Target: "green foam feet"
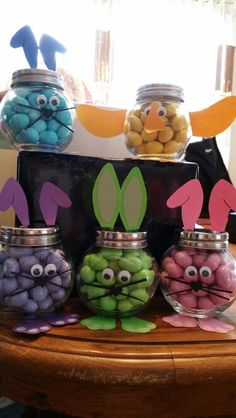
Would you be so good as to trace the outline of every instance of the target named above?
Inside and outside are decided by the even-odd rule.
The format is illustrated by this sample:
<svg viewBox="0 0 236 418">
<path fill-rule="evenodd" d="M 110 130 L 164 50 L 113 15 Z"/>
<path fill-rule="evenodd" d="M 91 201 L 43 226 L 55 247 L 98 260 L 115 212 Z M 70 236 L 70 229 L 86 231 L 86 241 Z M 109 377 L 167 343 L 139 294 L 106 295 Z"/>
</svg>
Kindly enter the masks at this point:
<svg viewBox="0 0 236 418">
<path fill-rule="evenodd" d="M 135 333 L 147 333 L 156 328 L 156 324 L 152 322 L 135 317 L 130 317 L 128 318 L 122 318 L 121 321 L 121 326 L 124 331 Z"/>
<path fill-rule="evenodd" d="M 92 317 L 84 319 L 79 322 L 84 326 L 91 330 L 112 330 L 116 328 L 116 322 L 115 318 L 100 316 L 101 315 L 97 315 Z"/>
</svg>

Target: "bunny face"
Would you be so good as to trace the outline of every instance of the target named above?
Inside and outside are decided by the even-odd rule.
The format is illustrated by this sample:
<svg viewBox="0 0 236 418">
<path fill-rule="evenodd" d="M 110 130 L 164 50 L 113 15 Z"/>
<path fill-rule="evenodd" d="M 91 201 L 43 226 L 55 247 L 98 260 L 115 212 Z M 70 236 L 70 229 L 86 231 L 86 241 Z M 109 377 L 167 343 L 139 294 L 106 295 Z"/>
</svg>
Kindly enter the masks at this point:
<svg viewBox="0 0 236 418">
<path fill-rule="evenodd" d="M 124 250 L 120 249 L 102 248 L 97 248 L 96 252 L 88 253 L 84 258 L 77 277 L 78 283 L 78 290 L 84 303 L 92 310 L 103 315 L 108 315 L 117 317 L 134 315 L 144 308 L 153 295 L 157 285 L 156 278 L 156 266 L 154 261 L 146 249 L 142 249 Z"/>
<path fill-rule="evenodd" d="M 196 248 L 191 248 L 179 246 L 168 251 L 163 258 L 162 265 L 161 282 L 161 286 L 164 296 L 176 311 L 198 317 L 213 316 L 227 308 L 233 301 L 236 295 L 236 262 L 230 253 L 226 250 L 204 250 Z"/>
</svg>

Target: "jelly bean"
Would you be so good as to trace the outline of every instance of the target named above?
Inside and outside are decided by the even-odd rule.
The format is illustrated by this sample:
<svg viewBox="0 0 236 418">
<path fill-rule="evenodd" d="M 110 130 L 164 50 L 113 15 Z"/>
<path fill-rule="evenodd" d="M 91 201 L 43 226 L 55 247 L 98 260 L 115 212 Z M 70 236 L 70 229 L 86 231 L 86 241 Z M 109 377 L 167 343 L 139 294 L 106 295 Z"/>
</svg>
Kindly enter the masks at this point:
<svg viewBox="0 0 236 418">
<path fill-rule="evenodd" d="M 9 258 L 5 260 L 3 264 L 3 271 L 5 276 L 9 277 L 13 277 L 17 275 L 20 271 L 20 267 L 18 262 L 16 259 L 12 258 Z"/>
<path fill-rule="evenodd" d="M 25 98 L 27 97 L 29 93 L 28 89 L 22 88 L 18 88 L 17 91 L 17 96 L 19 96 Z"/>
<path fill-rule="evenodd" d="M 204 263 L 204 262 L 206 259 L 206 255 L 204 254 L 195 254 L 193 257 L 193 264 L 197 267 L 201 267 Z"/>
<path fill-rule="evenodd" d="M 43 120 L 39 120 L 37 121 L 32 125 L 33 129 L 39 133 L 45 131 L 47 129 L 47 125 L 45 121 Z"/>
<path fill-rule="evenodd" d="M 170 280 L 170 287 L 168 291 L 168 293 L 182 292 L 184 291 L 189 292 L 191 290 L 191 286 L 190 288 L 189 284 L 180 282 L 174 280 Z"/>
<path fill-rule="evenodd" d="M 91 254 L 87 254 L 83 259 L 83 264 L 86 265 L 90 265 L 89 261 L 90 259 L 90 255 L 93 255 Z"/>
<path fill-rule="evenodd" d="M 3 280 L 2 278 L 3 286 L 3 291 L 5 295 L 9 295 L 9 294 L 17 289 L 18 285 L 17 280 L 14 278 L 4 278 Z"/>
<path fill-rule="evenodd" d="M 161 154 L 163 151 L 163 144 L 157 141 L 151 141 L 146 144 L 146 150 L 148 154 Z"/>
<path fill-rule="evenodd" d="M 43 95 L 48 99 L 53 96 L 57 96 L 57 95 L 54 90 L 46 89 L 41 89 L 39 93 L 38 91 L 38 95 L 41 94 L 39 95 Z"/>
<path fill-rule="evenodd" d="M 36 250 L 34 254 L 40 262 L 43 261 L 45 261 L 49 254 L 49 251 L 44 249 L 41 249 L 37 251 Z"/>
<path fill-rule="evenodd" d="M 42 301 L 47 297 L 48 293 L 48 291 L 46 287 L 38 286 L 30 290 L 30 297 L 37 302 L 41 302 Z"/>
<path fill-rule="evenodd" d="M 142 262 L 140 259 L 140 258 L 133 256 L 130 256 L 126 257 L 121 257 L 119 261 L 119 265 L 122 270 L 126 270 L 132 273 L 134 273 L 138 271 L 142 268 Z"/>
<path fill-rule="evenodd" d="M 12 99 L 11 104 L 11 105 L 16 112 L 22 113 L 26 113 L 26 114 L 30 112 L 29 105 L 30 107 L 30 104 L 28 100 L 26 100 L 26 98 L 20 96 L 16 96 Z"/>
<path fill-rule="evenodd" d="M 23 305 L 23 309 L 28 312 L 31 313 L 33 313 L 37 311 L 38 310 L 38 306 L 37 302 L 33 301 L 35 300 L 29 299 L 28 299 L 26 303 Z"/>
<path fill-rule="evenodd" d="M 16 141 L 19 142 L 25 142 L 35 144 L 39 141 L 39 134 L 35 129 L 31 128 L 27 128 L 26 130 L 22 130 L 19 134 L 16 135 Z"/>
<path fill-rule="evenodd" d="M 163 153 L 168 154 L 173 154 L 177 153 L 181 150 L 182 146 L 183 145 L 174 140 L 171 140 L 164 144 Z"/>
<path fill-rule="evenodd" d="M 79 274 L 80 277 L 85 283 L 89 283 L 94 281 L 96 275 L 95 270 L 93 270 L 90 266 L 86 265 L 85 265 L 81 267 Z"/>
<path fill-rule="evenodd" d="M 10 256 L 14 258 L 15 257 L 17 258 L 24 255 L 32 255 L 33 252 L 31 248 L 15 247 L 9 247 L 8 252 Z"/>
<path fill-rule="evenodd" d="M 152 284 L 154 280 L 155 274 L 153 270 L 152 270 L 143 269 L 133 275 L 132 279 L 132 283 L 134 284 L 136 283 L 136 288 L 149 288 Z M 138 282 L 141 280 L 144 280 L 145 278 L 145 281 L 138 283 L 135 282 Z"/>
<path fill-rule="evenodd" d="M 130 300 L 131 300 L 133 305 L 141 305 L 147 302 L 149 298 L 149 295 L 146 290 L 147 289 L 141 288 L 137 289 L 135 289 L 131 291 L 130 296 Z M 140 300 L 137 300 L 138 298 Z M 135 299 L 136 297 L 137 299 Z"/>
<path fill-rule="evenodd" d="M 32 92 L 28 95 L 27 99 L 29 103 L 29 105 L 33 107 L 35 109 L 39 109 L 41 106 L 38 104 L 37 99 L 39 95 L 39 92 Z"/>
<path fill-rule="evenodd" d="M 96 275 L 96 277 L 99 283 L 106 286 L 112 286 L 115 284 L 116 280 L 114 273 L 111 269 L 107 268 L 102 272 L 98 272 Z"/>
<path fill-rule="evenodd" d="M 146 132 L 144 129 L 141 134 L 141 136 L 144 142 L 156 141 L 155 140 L 157 139 L 158 133 L 156 132 Z"/>
<path fill-rule="evenodd" d="M 41 113 L 40 111 L 35 109 L 31 109 L 28 114 L 29 117 L 31 122 L 32 122 L 38 119 L 39 117 L 40 115 L 41 117 Z"/>
<path fill-rule="evenodd" d="M 174 258 L 167 256 L 163 259 L 162 264 L 163 269 L 166 269 L 166 265 L 168 265 L 170 263 L 175 263 L 175 262 Z"/>
<path fill-rule="evenodd" d="M 24 277 L 19 275 L 17 278 L 19 286 L 23 289 L 27 289 L 31 288 L 34 283 L 34 279 L 33 281 L 32 278 L 31 274 L 29 274 L 29 278 L 26 278 L 25 275 L 28 273 L 24 273 L 24 276 Z"/>
<path fill-rule="evenodd" d="M 116 296 L 116 300 L 122 300 L 127 298 L 129 294 L 129 288 L 127 287 L 123 287 L 122 290 L 122 294 L 120 294 Z"/>
<path fill-rule="evenodd" d="M 192 264 L 192 257 L 184 251 L 179 251 L 175 254 L 174 258 L 177 264 L 183 268 L 186 268 L 187 266 Z"/>
<path fill-rule="evenodd" d="M 106 294 L 107 293 L 107 289 L 103 289 L 99 287 L 91 286 L 89 284 L 87 285 L 86 286 L 86 291 L 88 295 L 89 298 L 94 298 L 102 296 Z"/>
<path fill-rule="evenodd" d="M 141 120 L 137 116 L 133 115 L 132 115 L 129 120 L 130 126 L 130 130 L 140 133 L 143 131 L 143 124 Z"/>
<path fill-rule="evenodd" d="M 63 265 L 64 267 L 64 262 L 65 260 L 60 256 L 55 253 L 51 252 L 48 255 L 47 259 L 47 263 L 50 264 L 54 264 L 56 267 L 58 271 Z"/>
<path fill-rule="evenodd" d="M 66 99 L 64 99 L 66 98 L 62 96 L 58 96 L 59 98 L 59 103 L 57 107 L 58 110 L 67 109 L 69 106 L 70 108 L 70 106 Z"/>
<path fill-rule="evenodd" d="M 236 286 L 236 278 L 231 269 L 226 265 L 220 265 L 215 272 L 216 280 L 217 285 L 222 289 L 225 290 L 235 290 Z"/>
<path fill-rule="evenodd" d="M 2 279 L 4 275 L 3 271 L 3 267 L 1 263 L 0 266 L 0 279 Z"/>
<path fill-rule="evenodd" d="M 20 267 L 23 272 L 30 272 L 31 267 L 35 264 L 39 264 L 39 260 L 34 256 L 33 255 L 31 256 L 23 256 L 19 257 L 19 261 Z"/>
<path fill-rule="evenodd" d="M 72 124 L 72 117 L 70 112 L 66 110 L 67 111 L 62 111 L 58 113 L 57 114 L 56 119 L 66 125 L 69 126 Z"/>
<path fill-rule="evenodd" d="M 125 249 L 127 250 L 123 250 L 123 256 L 125 257 L 130 256 L 141 257 L 146 253 L 141 249 Z"/>
<path fill-rule="evenodd" d="M 177 107 L 172 103 L 170 103 L 166 105 L 166 115 L 169 119 L 170 118 L 176 114 L 177 112 Z"/>
<path fill-rule="evenodd" d="M 180 114 L 178 114 L 174 116 L 171 121 L 172 127 L 174 131 L 178 131 L 182 130 L 187 127 L 187 121 L 185 116 Z"/>
<path fill-rule="evenodd" d="M 5 104 L 1 112 L 1 116 L 5 119 L 9 120 L 15 113 L 15 112 L 13 108 L 10 104 Z"/>
<path fill-rule="evenodd" d="M 214 303 L 212 301 L 209 297 L 205 296 L 206 297 L 200 297 L 198 300 L 197 305 L 198 303 L 198 308 L 201 309 L 208 310 L 213 308 L 214 307 Z"/>
<path fill-rule="evenodd" d="M 117 303 L 115 299 L 111 296 L 104 296 L 104 297 L 100 299 L 100 306 L 102 310 L 112 312 L 110 311 L 114 311 L 116 309 Z M 118 302 L 121 303 L 122 301 Z"/>
<path fill-rule="evenodd" d="M 59 289 L 61 285 L 62 287 L 62 281 L 61 277 L 57 275 L 58 276 L 54 276 L 53 278 L 49 280 L 47 284 L 47 288 L 50 293 L 53 292 L 57 292 Z"/>
<path fill-rule="evenodd" d="M 140 256 L 142 263 L 142 268 L 146 269 L 150 269 L 152 267 L 153 261 L 151 256 L 145 254 L 142 256 Z"/>
<path fill-rule="evenodd" d="M 118 273 L 120 270 L 119 266 L 117 261 L 109 261 L 108 264 L 108 268 L 111 268 L 112 269 L 114 273 Z"/>
<path fill-rule="evenodd" d="M 221 259 L 219 255 L 214 253 L 212 254 L 210 254 L 206 261 L 205 260 L 204 265 L 210 267 L 212 271 L 216 270 L 217 268 L 220 264 L 221 263 Z"/>
<path fill-rule="evenodd" d="M 209 296 L 211 300 L 214 305 L 221 305 L 230 301 L 232 297 L 230 293 L 225 292 L 221 291 L 218 291 L 214 290 L 214 295 L 210 293 L 210 296 Z"/>
<path fill-rule="evenodd" d="M 105 248 L 101 248 L 101 249 L 98 254 L 104 257 L 108 260 L 110 261 L 118 260 L 122 257 L 123 253 L 123 251 L 119 249 Z"/>
<path fill-rule="evenodd" d="M 0 251 L 0 263 L 3 263 L 9 256 L 9 254 L 8 253 L 4 251 Z"/>
<path fill-rule="evenodd" d="M 101 271 L 108 267 L 108 261 L 103 257 L 96 254 L 90 254 L 89 260 L 89 264 L 92 269 L 99 271 Z"/>
<path fill-rule="evenodd" d="M 51 145 L 55 145 L 57 143 L 58 139 L 58 137 L 55 131 L 50 130 L 46 130 L 44 131 L 39 133 L 40 142 L 43 143 Z"/>
<path fill-rule="evenodd" d="M 16 134 L 25 129 L 30 122 L 29 116 L 23 113 L 17 113 L 19 114 L 14 114 L 9 120 L 9 126 L 15 134 Z"/>
<path fill-rule="evenodd" d="M 50 130 L 54 131 L 56 132 L 59 128 L 60 126 L 61 128 L 61 124 L 55 120 L 54 119 L 50 119 L 49 121 L 48 119 L 47 125 L 47 129 Z M 67 130 L 68 132 L 68 129 Z"/>
<path fill-rule="evenodd" d="M 38 306 L 39 310 L 48 310 L 52 307 L 53 301 L 51 297 L 49 296 L 47 296 L 44 300 L 38 303 Z"/>
<path fill-rule="evenodd" d="M 117 310 L 124 313 L 127 312 L 128 312 L 134 308 L 134 306 L 132 302 L 130 301 L 132 300 L 124 299 L 122 300 L 120 300 L 117 305 Z"/>
<path fill-rule="evenodd" d="M 9 306 L 13 307 L 20 308 L 26 304 L 28 300 L 28 292 L 25 291 L 23 292 L 13 296 L 7 296 L 5 299 L 6 304 Z"/>
<path fill-rule="evenodd" d="M 51 297 L 54 301 L 61 301 L 65 298 L 66 294 L 65 290 L 64 289 L 60 289 L 56 292 L 54 292 L 50 295 Z"/>
<path fill-rule="evenodd" d="M 195 295 L 191 293 L 186 294 L 180 295 L 179 296 L 179 301 L 183 306 L 184 307 L 188 308 L 192 308 L 192 309 L 197 307 L 197 299 Z"/>
<path fill-rule="evenodd" d="M 134 131 L 129 131 L 127 134 L 127 140 L 128 146 L 133 147 L 135 147 L 141 145 L 143 141 L 141 135 Z"/>
<path fill-rule="evenodd" d="M 68 139 L 66 138 L 70 138 L 71 134 L 71 131 L 65 127 L 64 126 L 60 126 L 62 127 L 59 127 L 57 131 L 58 141 Z"/>
<path fill-rule="evenodd" d="M 169 141 L 173 138 L 174 134 L 174 132 L 172 128 L 171 127 L 167 127 L 162 131 L 160 131 L 158 138 L 159 141 L 164 144 L 165 143 Z"/>
<path fill-rule="evenodd" d="M 169 262 L 166 266 L 166 268 L 165 269 L 170 277 L 179 278 L 183 277 L 183 270 L 179 265 L 174 262 Z"/>
</svg>

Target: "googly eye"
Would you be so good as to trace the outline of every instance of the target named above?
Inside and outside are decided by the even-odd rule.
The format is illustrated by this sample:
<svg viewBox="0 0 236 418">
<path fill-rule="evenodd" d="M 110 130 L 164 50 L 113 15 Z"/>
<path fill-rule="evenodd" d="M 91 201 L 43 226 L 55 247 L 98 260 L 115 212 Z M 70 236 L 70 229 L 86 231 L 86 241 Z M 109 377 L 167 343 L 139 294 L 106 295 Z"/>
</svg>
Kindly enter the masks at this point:
<svg viewBox="0 0 236 418">
<path fill-rule="evenodd" d="M 47 99 L 46 96 L 41 94 L 42 95 L 39 95 L 37 96 L 36 101 L 38 105 L 43 106 L 47 103 Z"/>
<path fill-rule="evenodd" d="M 185 271 L 186 275 L 190 278 L 194 278 L 196 277 L 198 272 L 196 268 L 197 267 L 195 267 L 191 265 L 187 267 Z"/>
<path fill-rule="evenodd" d="M 161 117 L 165 116 L 167 112 L 165 107 L 161 106 L 157 109 L 157 114 Z"/>
<path fill-rule="evenodd" d="M 144 110 L 145 111 L 143 111 L 145 116 L 147 116 L 149 113 L 151 109 L 151 106 L 147 106 Z"/>
<path fill-rule="evenodd" d="M 51 264 L 48 264 L 46 265 L 44 270 L 45 274 L 45 275 L 50 276 L 51 276 L 51 275 L 56 273 L 57 269 L 55 265 L 56 264 L 49 263 Z"/>
<path fill-rule="evenodd" d="M 30 272 L 33 277 L 40 277 L 43 273 L 43 267 L 39 264 L 35 264 L 31 267 Z"/>
<path fill-rule="evenodd" d="M 113 279 L 114 277 L 114 271 L 110 268 L 106 268 L 102 271 L 102 275 L 104 279 L 108 281 Z"/>
<path fill-rule="evenodd" d="M 201 277 L 206 278 L 210 277 L 212 273 L 212 271 L 210 267 L 206 266 L 202 266 L 199 271 L 201 276 Z"/>
<path fill-rule="evenodd" d="M 60 103 L 60 101 L 58 97 L 56 96 L 52 96 L 49 98 L 49 102 L 52 106 L 57 107 Z"/>
<path fill-rule="evenodd" d="M 119 272 L 117 278 L 120 283 L 123 284 L 129 283 L 130 281 L 131 276 L 129 272 L 125 270 L 123 270 Z"/>
</svg>

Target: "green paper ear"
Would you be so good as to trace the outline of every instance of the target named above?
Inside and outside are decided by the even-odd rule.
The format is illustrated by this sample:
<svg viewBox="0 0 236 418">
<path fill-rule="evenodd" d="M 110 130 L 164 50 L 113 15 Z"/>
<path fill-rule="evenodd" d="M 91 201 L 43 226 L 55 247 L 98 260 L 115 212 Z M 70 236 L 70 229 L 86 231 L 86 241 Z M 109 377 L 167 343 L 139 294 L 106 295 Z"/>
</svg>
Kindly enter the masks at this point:
<svg viewBox="0 0 236 418">
<path fill-rule="evenodd" d="M 120 215 L 122 222 L 124 226 L 127 231 L 138 230 L 143 220 L 146 211 L 147 203 L 147 196 L 146 189 L 142 175 L 138 167 L 134 167 L 129 173 L 122 185 L 121 190 L 121 194 Z"/>
<path fill-rule="evenodd" d="M 108 163 L 104 165 L 96 179 L 94 187 L 92 196 L 93 204 L 95 215 L 101 227 L 106 228 L 113 228 L 119 213 L 120 187 L 117 176 L 113 167 L 112 163 Z"/>
</svg>

